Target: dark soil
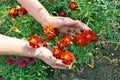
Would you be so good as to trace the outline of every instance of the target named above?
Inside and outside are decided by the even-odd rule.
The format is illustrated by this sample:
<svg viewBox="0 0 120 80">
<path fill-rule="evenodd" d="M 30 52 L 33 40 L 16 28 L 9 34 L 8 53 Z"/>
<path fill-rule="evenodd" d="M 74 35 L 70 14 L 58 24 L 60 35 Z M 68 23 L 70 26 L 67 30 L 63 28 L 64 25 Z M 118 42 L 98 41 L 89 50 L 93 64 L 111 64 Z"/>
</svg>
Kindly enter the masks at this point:
<svg viewBox="0 0 120 80">
<path fill-rule="evenodd" d="M 103 43 L 102 45 L 101 43 L 101 47 L 95 49 L 94 53 L 95 57 L 94 61 L 95 67 L 94 69 L 91 69 L 89 66 L 81 67 L 77 65 L 74 66 L 77 66 L 76 69 L 72 70 L 64 71 L 59 73 L 55 76 L 50 79 L 51 80 L 120 80 L 120 45 L 113 44 L 111 43 L 106 43 L 108 44 Z"/>
</svg>

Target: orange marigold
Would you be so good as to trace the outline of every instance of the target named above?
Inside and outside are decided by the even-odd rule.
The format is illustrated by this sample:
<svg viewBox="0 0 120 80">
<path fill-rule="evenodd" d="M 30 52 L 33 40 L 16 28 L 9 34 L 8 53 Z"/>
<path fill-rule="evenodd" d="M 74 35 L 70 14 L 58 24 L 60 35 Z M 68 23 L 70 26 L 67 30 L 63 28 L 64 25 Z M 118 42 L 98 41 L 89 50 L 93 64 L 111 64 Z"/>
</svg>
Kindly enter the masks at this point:
<svg viewBox="0 0 120 80">
<path fill-rule="evenodd" d="M 58 16 L 66 17 L 64 16 L 66 16 L 66 12 L 65 11 L 61 11 L 61 13 L 60 11 Z"/>
<path fill-rule="evenodd" d="M 62 49 L 64 48 L 64 44 L 60 41 L 58 43 L 57 41 L 57 46 Z"/>
<path fill-rule="evenodd" d="M 59 48 L 53 48 L 53 56 L 58 59 L 60 59 L 60 53 L 64 52 L 63 51 L 63 49 Z"/>
<path fill-rule="evenodd" d="M 72 11 L 75 10 L 77 10 L 78 6 L 78 3 L 74 1 L 75 2 L 71 1 L 69 7 Z"/>
<path fill-rule="evenodd" d="M 93 31 L 89 30 L 84 31 L 82 34 L 85 34 L 85 38 L 86 38 L 88 42 L 96 41 L 97 40 L 97 36 L 96 35 Z"/>
<path fill-rule="evenodd" d="M 76 42 L 78 46 L 85 46 L 89 43 L 88 42 L 85 37 L 85 35 L 81 33 L 81 34 L 76 35 L 75 38 L 75 42 Z"/>
<path fill-rule="evenodd" d="M 55 31 L 53 25 L 49 25 L 44 27 L 44 32 L 45 36 L 49 37 L 52 41 L 53 40 L 55 39 Z"/>
<path fill-rule="evenodd" d="M 60 48 L 68 47 L 71 43 L 73 39 L 72 36 L 68 35 L 65 35 L 58 43 L 57 41 L 57 46 Z"/>
<path fill-rule="evenodd" d="M 14 8 L 10 9 L 10 10 L 8 14 L 10 17 L 15 18 L 19 15 L 18 13 L 18 9 L 17 8 Z"/>
<path fill-rule="evenodd" d="M 63 52 L 60 54 L 60 58 L 64 64 L 69 65 L 74 61 L 74 57 L 73 53 L 66 51 L 68 52 Z"/>
<path fill-rule="evenodd" d="M 73 37 L 69 35 L 65 35 L 61 40 L 66 46 L 70 45 L 71 41 L 72 43 Z"/>
<path fill-rule="evenodd" d="M 12 30 L 16 32 L 20 32 L 16 25 L 13 25 L 12 28 Z"/>
<path fill-rule="evenodd" d="M 41 36 L 39 36 L 35 34 L 35 35 L 32 36 L 28 39 L 29 45 L 30 46 L 34 48 L 36 48 L 40 47 L 40 41 L 41 43 L 40 37 Z"/>
</svg>

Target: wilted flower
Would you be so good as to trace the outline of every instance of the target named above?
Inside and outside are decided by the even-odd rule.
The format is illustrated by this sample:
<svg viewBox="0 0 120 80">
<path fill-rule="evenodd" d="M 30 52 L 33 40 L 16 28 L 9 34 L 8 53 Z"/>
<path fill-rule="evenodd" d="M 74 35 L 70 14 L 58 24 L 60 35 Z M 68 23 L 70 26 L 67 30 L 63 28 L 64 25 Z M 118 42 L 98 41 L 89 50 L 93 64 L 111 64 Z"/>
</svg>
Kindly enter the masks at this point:
<svg viewBox="0 0 120 80">
<path fill-rule="evenodd" d="M 54 31 L 55 36 L 58 36 L 59 34 L 59 33 L 58 29 L 54 28 L 55 33 Z"/>
<path fill-rule="evenodd" d="M 35 34 L 35 35 L 32 36 L 28 39 L 29 45 L 30 46 L 34 48 L 36 48 L 40 47 L 40 41 L 41 43 L 40 37 L 41 36 L 39 36 Z"/>
</svg>

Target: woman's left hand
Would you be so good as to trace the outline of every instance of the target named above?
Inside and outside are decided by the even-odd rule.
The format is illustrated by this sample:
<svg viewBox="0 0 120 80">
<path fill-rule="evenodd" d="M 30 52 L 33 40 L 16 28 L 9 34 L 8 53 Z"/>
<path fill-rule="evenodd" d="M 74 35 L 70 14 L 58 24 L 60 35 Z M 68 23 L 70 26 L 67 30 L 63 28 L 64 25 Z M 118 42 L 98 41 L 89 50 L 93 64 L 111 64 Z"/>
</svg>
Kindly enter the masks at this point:
<svg viewBox="0 0 120 80">
<path fill-rule="evenodd" d="M 51 15 L 48 21 L 48 25 L 51 24 L 55 27 L 53 28 L 57 28 L 59 31 L 64 33 L 65 32 L 69 30 L 72 30 L 76 32 L 76 33 L 80 33 L 80 30 L 91 30 L 91 28 L 90 28 L 85 24 L 78 20 L 74 20 L 68 17 L 52 16 Z"/>
</svg>

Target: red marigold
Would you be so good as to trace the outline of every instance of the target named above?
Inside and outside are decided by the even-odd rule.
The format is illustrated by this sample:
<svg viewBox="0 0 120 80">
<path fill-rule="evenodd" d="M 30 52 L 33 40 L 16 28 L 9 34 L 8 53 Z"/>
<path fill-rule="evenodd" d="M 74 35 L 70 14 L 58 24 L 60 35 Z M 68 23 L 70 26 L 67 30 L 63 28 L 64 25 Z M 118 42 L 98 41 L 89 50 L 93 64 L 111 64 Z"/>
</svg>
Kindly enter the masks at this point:
<svg viewBox="0 0 120 80">
<path fill-rule="evenodd" d="M 73 53 L 66 51 L 68 52 L 63 52 L 60 54 L 60 58 L 64 64 L 69 65 L 74 61 L 74 57 Z"/>
<path fill-rule="evenodd" d="M 58 29 L 54 28 L 55 32 L 54 32 L 57 37 L 59 34 L 59 33 Z"/>
<path fill-rule="evenodd" d="M 41 41 L 44 47 L 47 47 L 48 45 L 48 40 L 46 39 L 44 39 Z"/>
<path fill-rule="evenodd" d="M 28 39 L 29 45 L 30 46 L 34 48 L 36 48 L 40 47 L 40 41 L 41 43 L 40 36 L 36 35 L 34 35 L 32 36 Z"/>
<path fill-rule="evenodd" d="M 16 60 L 8 58 L 7 60 L 6 58 L 6 63 L 9 63 L 10 65 L 14 65 L 15 61 Z"/>
<path fill-rule="evenodd" d="M 58 59 L 60 59 L 60 53 L 64 52 L 63 51 L 63 49 L 59 48 L 53 48 L 53 56 Z"/>
<path fill-rule="evenodd" d="M 64 48 L 64 44 L 60 41 L 58 43 L 57 41 L 57 46 L 62 49 Z"/>
<path fill-rule="evenodd" d="M 18 10 L 19 12 L 19 14 L 26 15 L 28 12 L 25 8 L 21 6 Z"/>
<path fill-rule="evenodd" d="M 78 46 L 85 46 L 89 43 L 88 42 L 85 37 L 85 35 L 81 33 L 81 34 L 76 35 L 75 38 L 75 42 L 76 42 Z"/>
<path fill-rule="evenodd" d="M 71 10 L 77 10 L 78 6 L 78 3 L 74 1 L 75 2 L 71 1 L 69 7 Z"/>
<path fill-rule="evenodd" d="M 10 9 L 10 10 L 8 14 L 10 17 L 15 18 L 19 15 L 18 13 L 18 9 L 17 8 L 14 8 Z"/>
<path fill-rule="evenodd" d="M 85 34 L 85 37 L 89 43 L 90 42 L 95 41 L 97 38 L 96 34 L 92 31 L 91 30 L 87 30 L 82 33 Z"/>
<path fill-rule="evenodd" d="M 61 11 L 61 13 L 60 11 L 58 16 L 66 17 L 64 16 L 66 16 L 66 12 L 65 11 Z"/>
<path fill-rule="evenodd" d="M 66 46 L 69 46 L 73 39 L 72 36 L 68 35 L 64 36 L 61 40 Z"/>
<path fill-rule="evenodd" d="M 60 40 L 61 41 L 57 43 L 57 46 L 60 48 L 68 47 L 71 43 L 73 39 L 72 36 L 68 35 L 65 36 Z"/>
<path fill-rule="evenodd" d="M 55 38 L 55 31 L 53 25 L 47 25 L 49 26 L 45 26 L 44 29 L 44 34 L 52 40 L 56 39 Z"/>
</svg>

